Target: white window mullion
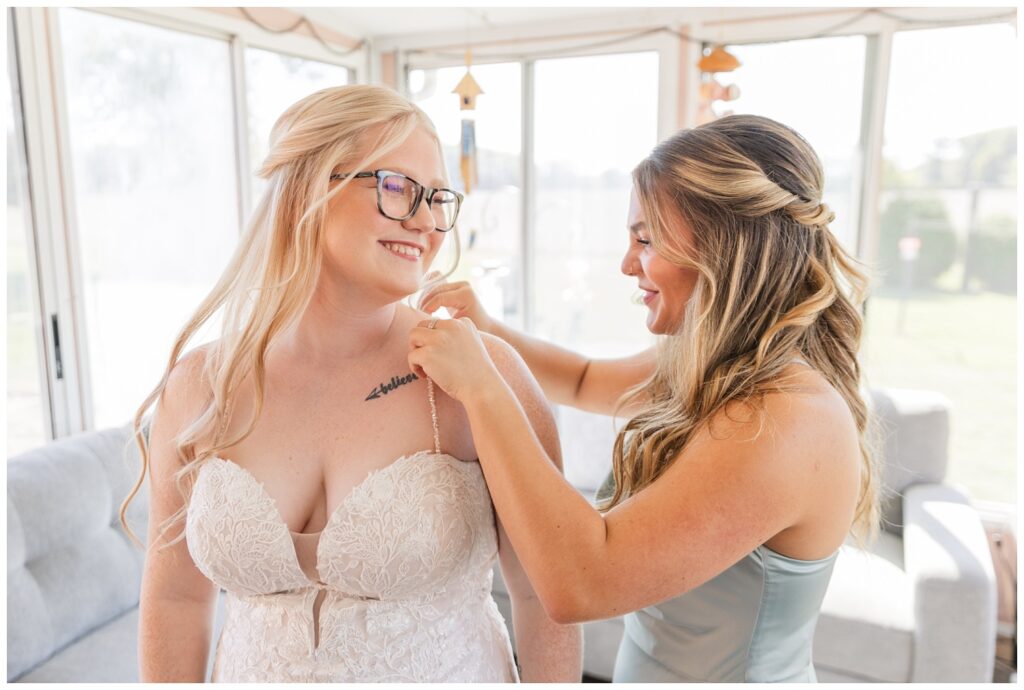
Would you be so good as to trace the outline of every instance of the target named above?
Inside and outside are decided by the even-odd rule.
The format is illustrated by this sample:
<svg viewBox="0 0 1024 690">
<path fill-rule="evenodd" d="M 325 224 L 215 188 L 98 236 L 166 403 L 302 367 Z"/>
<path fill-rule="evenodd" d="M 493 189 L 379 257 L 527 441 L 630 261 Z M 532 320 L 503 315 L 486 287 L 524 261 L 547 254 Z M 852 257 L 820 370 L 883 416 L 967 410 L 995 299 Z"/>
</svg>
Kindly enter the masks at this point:
<svg viewBox="0 0 1024 690">
<path fill-rule="evenodd" d="M 681 75 L 683 51 L 687 48 L 682 41 L 672 36 L 659 36 L 652 42 L 659 55 L 658 109 L 657 140 L 661 141 L 677 131 L 680 118 L 678 92 L 683 76 L 688 84 L 696 74 Z"/>
<path fill-rule="evenodd" d="M 59 97 L 62 91 L 55 10 L 44 8 L 15 8 L 15 27 L 17 32 L 29 184 L 36 239 L 43 331 L 53 436 L 57 438 L 87 429 L 91 423 L 91 407 L 87 394 L 89 377 L 80 299 L 81 293 L 77 269 L 75 237 L 72 230 L 74 205 L 67 148 L 67 127 L 64 104 Z"/>
<path fill-rule="evenodd" d="M 243 234 L 251 213 L 253 201 L 251 191 L 252 164 L 249 143 L 249 134 L 247 92 L 247 76 L 245 66 L 245 39 L 236 35 L 231 40 L 232 91 L 235 120 L 235 135 L 236 147 L 239 213 L 239 233 Z"/>
<path fill-rule="evenodd" d="M 13 174 L 17 175 L 18 203 L 23 210 L 25 236 L 24 241 L 30 314 L 34 314 L 33 324 L 38 395 L 40 416 L 36 419 L 42 422 L 42 437 L 31 439 L 35 441 L 55 438 L 56 426 L 49 379 L 53 361 L 46 345 L 46 332 L 50 327 L 42 306 L 43 302 L 40 273 L 38 235 L 32 205 L 32 192 L 28 177 L 29 170 L 27 162 L 22 85 L 22 78 L 17 51 L 17 40 L 13 18 L 13 10 L 6 10 L 8 43 L 7 50 L 11 102 L 15 137 L 14 144 L 16 150 L 8 150 L 8 156 L 14 156 L 19 164 Z M 10 407 L 10 396 L 12 371 L 8 370 L 8 427 L 10 431 L 13 412 Z M 8 330 L 8 349 L 12 344 L 12 335 Z M 11 298 L 8 293 L 8 315 L 11 309 Z M 8 225 L 8 232 L 16 231 Z M 8 449 L 12 440 L 8 437 Z"/>
<path fill-rule="evenodd" d="M 535 317 L 533 305 L 535 226 L 536 193 L 534 167 L 534 122 L 535 118 L 534 99 L 534 77 L 535 61 L 526 59 L 522 64 L 522 109 L 521 126 L 522 130 L 521 157 L 521 220 L 522 226 L 520 303 L 522 307 L 522 327 L 527 332 L 532 332 L 535 325 Z"/>
<path fill-rule="evenodd" d="M 857 252 L 858 258 L 869 265 L 875 265 L 878 251 L 878 236 L 883 158 L 883 138 L 892 48 L 893 30 L 891 26 L 868 39 L 863 105 L 861 150 L 863 162 L 860 178 L 862 183 L 858 223 Z"/>
</svg>

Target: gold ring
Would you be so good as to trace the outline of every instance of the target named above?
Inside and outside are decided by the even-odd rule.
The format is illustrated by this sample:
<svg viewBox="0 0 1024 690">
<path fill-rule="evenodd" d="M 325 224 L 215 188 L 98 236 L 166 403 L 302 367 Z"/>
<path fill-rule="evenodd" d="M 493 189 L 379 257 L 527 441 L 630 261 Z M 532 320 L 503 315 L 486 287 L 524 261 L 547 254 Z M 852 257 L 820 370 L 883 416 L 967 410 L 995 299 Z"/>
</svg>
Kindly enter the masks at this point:
<svg viewBox="0 0 1024 690">
<path fill-rule="evenodd" d="M 439 319 L 437 318 L 432 318 L 429 323 L 427 327 L 429 328 L 427 329 L 434 329 Z"/>
</svg>

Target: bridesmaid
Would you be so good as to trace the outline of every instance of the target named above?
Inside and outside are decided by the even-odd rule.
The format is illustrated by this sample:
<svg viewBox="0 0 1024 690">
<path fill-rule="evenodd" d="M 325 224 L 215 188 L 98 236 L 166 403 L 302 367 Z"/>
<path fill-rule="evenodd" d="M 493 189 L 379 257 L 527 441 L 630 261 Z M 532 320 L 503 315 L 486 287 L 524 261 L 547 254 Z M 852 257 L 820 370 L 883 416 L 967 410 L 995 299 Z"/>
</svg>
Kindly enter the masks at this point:
<svg viewBox="0 0 1024 690">
<path fill-rule="evenodd" d="M 647 311 L 646 328 L 661 337 L 656 349 L 618 360 L 592 360 L 517 332 L 489 318 L 466 283 L 442 284 L 425 294 L 420 306 L 429 313 L 445 306 L 456 318 L 411 331 L 409 362 L 464 405 L 496 509 L 536 591 L 552 618 L 562 624 L 625 615 L 625 633 L 615 665 L 614 681 L 816 681 L 810 644 L 838 549 L 849 533 L 869 539 L 877 523 L 876 471 L 865 438 L 868 421 L 857 358 L 862 322 L 858 306 L 866 282 L 828 227 L 834 215 L 822 201 L 823 175 L 817 155 L 796 132 L 770 119 L 740 115 L 681 131 L 661 144 L 636 168 L 628 224 L 629 245 L 620 269 L 637 280 Z M 595 412 L 630 416 L 612 451 L 612 487 L 596 511 L 553 467 L 483 345 L 479 330 L 500 336 L 521 355 L 553 402 Z"/>
</svg>

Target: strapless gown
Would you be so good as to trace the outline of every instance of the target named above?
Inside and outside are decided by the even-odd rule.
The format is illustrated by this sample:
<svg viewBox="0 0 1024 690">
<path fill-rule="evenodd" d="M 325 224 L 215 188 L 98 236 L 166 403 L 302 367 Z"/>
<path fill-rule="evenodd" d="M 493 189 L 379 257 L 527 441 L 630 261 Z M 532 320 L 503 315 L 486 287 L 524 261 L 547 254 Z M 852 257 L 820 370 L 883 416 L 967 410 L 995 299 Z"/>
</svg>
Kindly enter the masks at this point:
<svg viewBox="0 0 1024 690">
<path fill-rule="evenodd" d="M 402 457 L 366 477 L 335 510 L 319 534 L 291 533 L 266 489 L 246 470 L 228 459 L 210 458 L 199 468 L 185 522 L 188 550 L 200 571 L 226 592 L 225 620 L 216 648 L 212 679 L 217 682 L 516 682 L 518 678 L 506 625 L 491 595 L 492 569 L 498 550 L 493 508 L 479 464 L 438 452 L 435 426 L 435 449 Z"/>
</svg>

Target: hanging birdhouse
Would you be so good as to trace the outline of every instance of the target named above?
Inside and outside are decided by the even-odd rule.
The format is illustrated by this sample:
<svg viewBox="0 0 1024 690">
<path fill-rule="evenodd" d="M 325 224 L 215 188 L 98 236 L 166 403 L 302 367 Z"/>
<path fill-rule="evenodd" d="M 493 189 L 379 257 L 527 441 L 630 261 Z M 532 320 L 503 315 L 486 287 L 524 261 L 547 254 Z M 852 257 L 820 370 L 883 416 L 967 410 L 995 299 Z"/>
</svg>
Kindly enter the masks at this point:
<svg viewBox="0 0 1024 690">
<path fill-rule="evenodd" d="M 458 94 L 460 98 L 460 110 L 474 110 L 477 96 L 484 93 L 468 69 L 467 72 L 456 86 L 452 93 Z"/>
<path fill-rule="evenodd" d="M 460 170 L 463 181 L 465 192 L 467 196 L 478 183 L 475 129 L 475 114 L 467 113 L 463 118 L 461 124 L 460 159 Z M 472 55 L 471 50 L 467 49 L 466 54 L 466 74 L 456 86 L 452 93 L 458 94 L 460 98 L 460 110 L 465 111 L 475 111 L 476 98 L 484 92 L 471 74 Z"/>
</svg>

